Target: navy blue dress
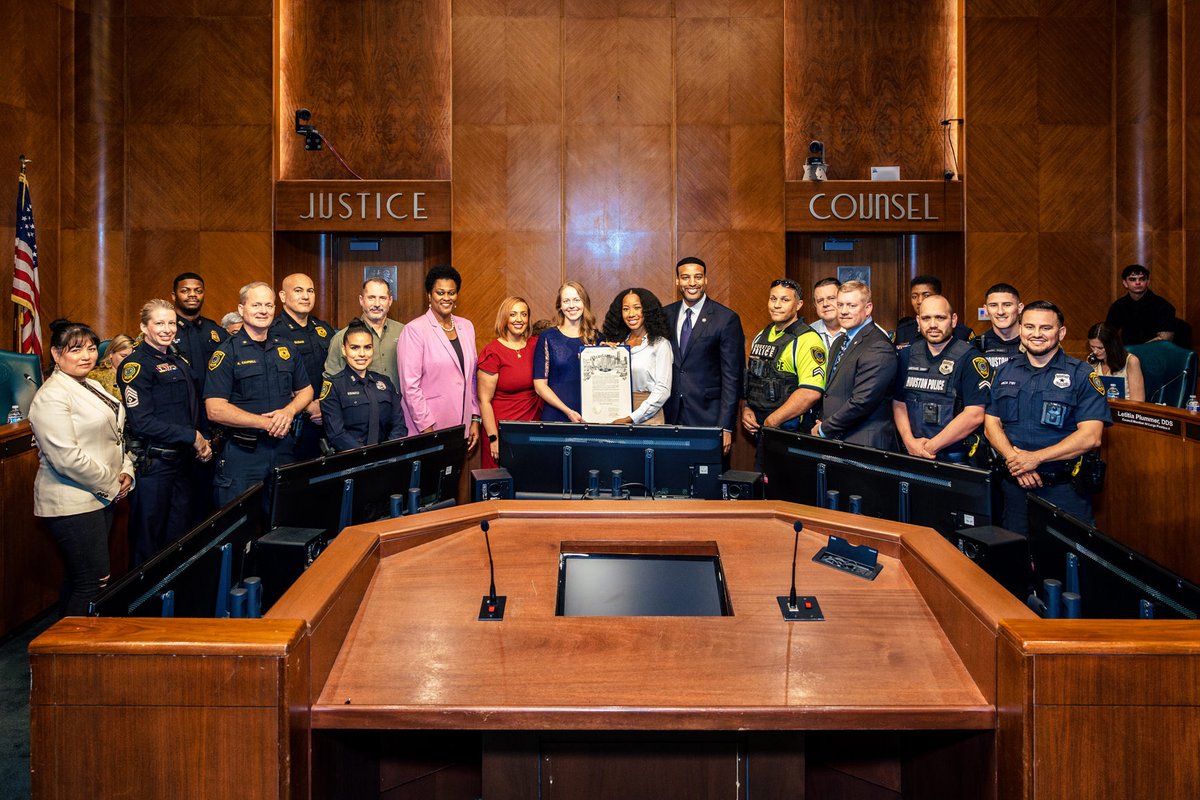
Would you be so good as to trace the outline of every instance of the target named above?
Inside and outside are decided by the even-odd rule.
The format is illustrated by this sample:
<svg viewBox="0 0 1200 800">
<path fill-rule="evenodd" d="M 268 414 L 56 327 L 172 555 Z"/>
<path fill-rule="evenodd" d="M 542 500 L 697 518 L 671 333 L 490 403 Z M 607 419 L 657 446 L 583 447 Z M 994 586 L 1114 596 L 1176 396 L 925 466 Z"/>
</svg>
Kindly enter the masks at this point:
<svg viewBox="0 0 1200 800">
<path fill-rule="evenodd" d="M 579 355 L 583 346 L 583 339 L 564 336 L 557 328 L 551 328 L 542 332 L 539 336 L 534 357 L 533 380 L 546 379 L 549 387 L 567 406 L 576 411 L 581 410 L 581 375 Z M 547 403 L 543 406 L 541 417 L 542 421 L 570 421 L 562 412 Z"/>
</svg>

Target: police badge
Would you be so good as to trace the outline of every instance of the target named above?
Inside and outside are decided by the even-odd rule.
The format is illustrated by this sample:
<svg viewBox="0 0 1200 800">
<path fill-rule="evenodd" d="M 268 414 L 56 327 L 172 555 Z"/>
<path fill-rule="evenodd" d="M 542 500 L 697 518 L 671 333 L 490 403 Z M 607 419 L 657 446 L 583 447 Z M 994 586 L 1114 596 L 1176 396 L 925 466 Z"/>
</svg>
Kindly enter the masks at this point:
<svg viewBox="0 0 1200 800">
<path fill-rule="evenodd" d="M 943 375 L 949 375 L 953 372 L 955 364 L 953 360 L 946 359 L 942 361 L 939 367 L 939 373 Z"/>
<path fill-rule="evenodd" d="M 328 380 L 323 380 L 319 400 L 324 400 L 329 394 L 331 389 L 332 383 Z"/>
<path fill-rule="evenodd" d="M 210 336 L 213 342 L 220 343 L 220 338 L 219 333 L 215 330 L 210 330 Z"/>
<path fill-rule="evenodd" d="M 277 346 L 277 352 L 279 356 L 282 360 L 289 360 L 291 356 L 290 352 L 286 346 Z"/>
<path fill-rule="evenodd" d="M 122 382 L 129 383 L 136 378 L 140 370 L 140 364 L 135 362 L 127 362 L 122 367 L 121 378 Z"/>
<path fill-rule="evenodd" d="M 1053 378 L 1053 385 L 1060 389 L 1065 389 L 1071 387 L 1071 378 L 1069 374 L 1065 373 L 1056 373 Z"/>
</svg>

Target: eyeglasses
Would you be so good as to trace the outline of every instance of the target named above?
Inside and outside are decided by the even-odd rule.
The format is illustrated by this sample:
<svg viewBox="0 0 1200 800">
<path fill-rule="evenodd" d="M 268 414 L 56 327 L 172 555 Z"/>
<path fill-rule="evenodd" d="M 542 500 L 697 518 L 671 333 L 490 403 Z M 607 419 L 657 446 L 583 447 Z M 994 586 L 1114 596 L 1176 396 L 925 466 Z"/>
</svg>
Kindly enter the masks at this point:
<svg viewBox="0 0 1200 800">
<path fill-rule="evenodd" d="M 778 286 L 782 286 L 795 291 L 799 291 L 800 287 L 796 281 L 789 279 L 777 279 L 770 284 L 770 288 L 774 288 Z"/>
</svg>

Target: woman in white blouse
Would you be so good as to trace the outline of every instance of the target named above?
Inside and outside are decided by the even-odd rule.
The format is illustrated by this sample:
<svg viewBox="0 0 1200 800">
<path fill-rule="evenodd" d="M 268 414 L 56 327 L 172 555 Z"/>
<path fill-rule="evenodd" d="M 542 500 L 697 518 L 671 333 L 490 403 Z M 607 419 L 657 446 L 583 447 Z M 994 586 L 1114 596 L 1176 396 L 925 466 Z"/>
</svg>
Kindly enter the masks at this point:
<svg viewBox="0 0 1200 800">
<path fill-rule="evenodd" d="M 124 452 L 122 433 L 125 420 L 124 407 L 87 375 L 97 364 L 99 338 L 89 326 L 60 319 L 51 324 L 50 350 L 56 368 L 34 396 L 28 416 L 38 444 L 40 463 L 34 486 L 34 514 L 43 519 L 63 554 L 67 575 L 59 607 L 64 615 L 86 615 L 89 602 L 97 598 L 109 578 L 109 537 L 113 516 L 113 504 L 126 496 L 133 486 L 134 472 L 131 460 Z"/>
<path fill-rule="evenodd" d="M 672 365 L 673 361 L 669 326 L 661 302 L 652 292 L 643 288 L 630 288 L 619 293 L 610 305 L 603 324 L 603 332 L 608 344 L 626 345 L 630 348 L 634 410 L 630 416 L 614 420 L 618 424 L 664 424 L 663 406 L 671 394 Z"/>
</svg>

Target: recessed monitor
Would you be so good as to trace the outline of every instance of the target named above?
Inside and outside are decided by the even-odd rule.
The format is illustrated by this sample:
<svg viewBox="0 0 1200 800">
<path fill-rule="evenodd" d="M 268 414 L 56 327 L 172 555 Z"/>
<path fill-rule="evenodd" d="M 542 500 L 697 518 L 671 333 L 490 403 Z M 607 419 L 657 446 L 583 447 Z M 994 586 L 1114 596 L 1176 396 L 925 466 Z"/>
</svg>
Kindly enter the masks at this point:
<svg viewBox="0 0 1200 800">
<path fill-rule="evenodd" d="M 562 616 L 733 616 L 716 542 L 642 542 L 576 541 L 561 543 L 556 614 Z"/>
</svg>

